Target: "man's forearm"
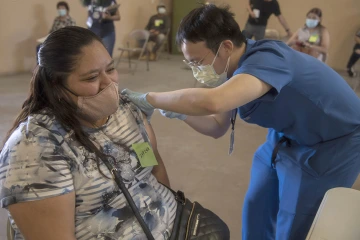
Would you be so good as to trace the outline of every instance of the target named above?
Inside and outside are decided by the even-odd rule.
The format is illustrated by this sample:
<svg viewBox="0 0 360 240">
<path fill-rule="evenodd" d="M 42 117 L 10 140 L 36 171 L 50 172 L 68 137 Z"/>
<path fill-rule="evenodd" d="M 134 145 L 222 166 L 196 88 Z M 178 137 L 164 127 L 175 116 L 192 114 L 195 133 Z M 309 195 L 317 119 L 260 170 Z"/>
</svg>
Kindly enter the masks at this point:
<svg viewBox="0 0 360 240">
<path fill-rule="evenodd" d="M 212 96 L 213 89 L 195 88 L 189 89 L 183 89 L 170 92 L 150 92 L 147 96 L 147 100 L 152 106 L 156 108 L 179 113 L 185 114 L 191 116 L 205 116 L 218 113 L 216 109 L 216 105 Z"/>
<path fill-rule="evenodd" d="M 223 117 L 223 120 L 217 120 L 215 115 L 203 116 L 188 116 L 185 121 L 188 125 L 196 131 L 204 135 L 212 137 L 216 139 L 222 137 L 227 131 L 230 125 L 230 113 L 224 113 Z"/>
</svg>

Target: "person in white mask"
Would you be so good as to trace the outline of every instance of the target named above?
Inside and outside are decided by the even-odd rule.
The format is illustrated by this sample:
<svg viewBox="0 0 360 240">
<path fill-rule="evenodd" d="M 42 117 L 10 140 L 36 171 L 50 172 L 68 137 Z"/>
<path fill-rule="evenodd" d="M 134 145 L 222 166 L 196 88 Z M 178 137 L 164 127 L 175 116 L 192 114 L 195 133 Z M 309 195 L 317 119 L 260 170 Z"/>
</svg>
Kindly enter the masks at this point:
<svg viewBox="0 0 360 240">
<path fill-rule="evenodd" d="M 269 40 L 254 41 L 245 38 L 229 9 L 209 4 L 195 9 L 182 19 L 177 34 L 177 42 L 193 72 L 195 79 L 211 87 L 183 89 L 169 92 L 158 92 L 140 93 L 125 89 L 121 92 L 128 97 L 150 117 L 155 109 L 161 109 L 162 114 L 168 117 L 182 120 L 199 132 L 217 138 L 225 134 L 231 123 L 235 122 L 236 110 L 243 121 L 251 124 L 255 124 L 268 129 L 268 135 L 264 144 L 259 147 L 254 156 L 249 187 L 244 200 L 242 224 L 242 240 L 267 239 L 281 239 L 301 240 L 305 239 L 325 192 L 334 187 L 352 187 L 360 171 L 360 100 L 342 77 L 328 66 L 313 57 L 294 50 L 282 42 Z M 233 149 L 233 134 L 231 134 L 230 154 Z"/>
<path fill-rule="evenodd" d="M 75 20 L 69 15 L 70 8 L 69 7 L 68 3 L 64 1 L 61 1 L 57 3 L 57 7 L 58 15 L 55 19 L 53 23 L 52 27 L 49 32 L 50 33 L 64 27 L 69 26 L 75 26 L 76 24 Z"/>
<path fill-rule="evenodd" d="M 71 26 L 75 26 L 76 24 L 75 20 L 69 15 L 69 13 L 70 9 L 68 3 L 64 1 L 59 1 L 56 6 L 58 15 L 54 20 L 51 28 L 49 32 L 49 34 L 55 31 L 64 27 Z M 36 57 L 38 63 L 38 52 L 41 46 L 41 44 L 38 44 L 36 47 Z"/>
<path fill-rule="evenodd" d="M 296 50 L 310 55 L 324 62 L 326 61 L 326 57 L 329 49 L 330 43 L 330 36 L 329 32 L 326 27 L 321 24 L 322 18 L 322 13 L 321 9 L 317 8 L 313 8 L 307 13 L 306 17 L 305 26 L 301 28 L 288 40 L 287 44 Z"/>
<path fill-rule="evenodd" d="M 166 6 L 162 4 L 161 4 L 157 6 L 157 14 L 151 16 L 145 29 L 149 31 L 150 33 L 149 41 L 151 41 L 155 43 L 150 53 L 150 60 L 154 62 L 157 58 L 157 52 L 162 45 L 170 28 L 170 19 L 167 13 Z M 146 54 L 145 54 L 142 59 L 145 60 L 146 58 Z M 139 43 L 143 45 L 143 42 Z"/>
</svg>

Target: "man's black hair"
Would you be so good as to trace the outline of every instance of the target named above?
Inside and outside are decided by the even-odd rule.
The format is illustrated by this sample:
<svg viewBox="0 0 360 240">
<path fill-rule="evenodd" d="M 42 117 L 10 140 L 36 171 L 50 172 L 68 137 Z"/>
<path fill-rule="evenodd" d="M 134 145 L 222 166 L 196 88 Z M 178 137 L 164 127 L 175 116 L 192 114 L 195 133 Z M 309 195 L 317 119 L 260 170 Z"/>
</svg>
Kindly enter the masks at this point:
<svg viewBox="0 0 360 240">
<path fill-rule="evenodd" d="M 221 42 L 225 40 L 231 40 L 235 46 L 240 47 L 246 40 L 245 36 L 242 33 L 239 26 L 234 18 L 234 14 L 229 10 L 229 6 L 218 7 L 213 4 L 206 5 L 203 5 L 193 10 L 186 16 L 182 20 L 179 27 L 176 38 L 176 42 L 180 47 L 186 40 L 195 43 L 205 41 L 207 47 L 215 53 L 218 49 Z"/>
</svg>

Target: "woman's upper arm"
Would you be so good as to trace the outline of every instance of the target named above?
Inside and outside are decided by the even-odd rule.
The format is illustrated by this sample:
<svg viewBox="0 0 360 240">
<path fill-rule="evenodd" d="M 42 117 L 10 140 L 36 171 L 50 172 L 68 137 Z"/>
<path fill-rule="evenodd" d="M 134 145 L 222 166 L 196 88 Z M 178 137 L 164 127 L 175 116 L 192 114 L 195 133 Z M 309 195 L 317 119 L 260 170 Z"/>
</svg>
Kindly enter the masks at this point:
<svg viewBox="0 0 360 240">
<path fill-rule="evenodd" d="M 299 30 L 297 30 L 291 37 L 287 42 L 287 45 L 291 46 L 292 45 L 298 40 L 298 34 Z"/>
<path fill-rule="evenodd" d="M 330 45 L 330 36 L 329 31 L 325 28 L 323 28 L 322 33 L 321 46 L 325 48 L 327 49 L 325 50 L 328 50 Z"/>
<path fill-rule="evenodd" d="M 8 208 L 16 223 L 24 234 L 26 239 L 61 239 L 48 235 L 42 238 L 38 237 L 42 234 L 49 234 L 48 229 L 58 230 L 56 225 L 48 226 L 46 222 L 52 223 L 59 220 L 64 221 L 61 225 L 68 224 L 61 236 L 73 236 L 74 232 L 74 210 L 75 206 L 74 193 L 74 183 L 70 165 L 74 164 L 72 159 L 69 155 L 69 149 L 59 131 L 54 130 L 50 132 L 48 129 L 30 123 L 21 127 L 12 134 L 0 155 L 0 198 L 3 208 Z"/>
<path fill-rule="evenodd" d="M 40 200 L 18 203 L 9 206 L 8 209 L 16 224 L 26 240 L 50 239 L 55 240 L 75 240 L 75 192 L 71 192 L 60 196 Z"/>
<path fill-rule="evenodd" d="M 150 143 L 154 151 L 157 151 L 157 143 L 156 139 L 155 134 L 152 127 L 147 120 L 147 119 L 146 115 L 142 113 L 143 117 L 143 122 L 150 141 Z"/>
</svg>

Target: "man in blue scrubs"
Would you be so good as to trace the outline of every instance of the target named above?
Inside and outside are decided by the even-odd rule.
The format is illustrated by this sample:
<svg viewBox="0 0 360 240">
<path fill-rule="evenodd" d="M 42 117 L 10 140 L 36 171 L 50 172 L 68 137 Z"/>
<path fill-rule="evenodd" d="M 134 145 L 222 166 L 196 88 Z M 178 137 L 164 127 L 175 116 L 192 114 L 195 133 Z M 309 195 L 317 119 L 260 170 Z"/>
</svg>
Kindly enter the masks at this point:
<svg viewBox="0 0 360 240">
<path fill-rule="evenodd" d="M 254 157 L 249 188 L 244 201 L 242 240 L 281 239 L 301 240 L 305 239 L 321 201 L 326 191 L 335 187 L 352 187 L 360 171 L 360 100 L 340 75 L 315 58 L 295 51 L 279 41 L 254 41 L 245 39 L 228 8 L 219 8 L 213 5 L 207 5 L 193 10 L 182 21 L 177 34 L 177 41 L 181 48 L 188 63 L 192 67 L 195 78 L 213 88 L 186 89 L 169 92 L 141 94 L 127 90 L 123 91 L 134 103 L 150 116 L 155 108 L 162 109 L 162 114 L 168 117 L 181 119 L 199 132 L 216 138 L 222 136 L 230 127 L 231 112 L 237 112 L 243 120 L 269 129 L 267 140 L 256 152 Z"/>
</svg>

